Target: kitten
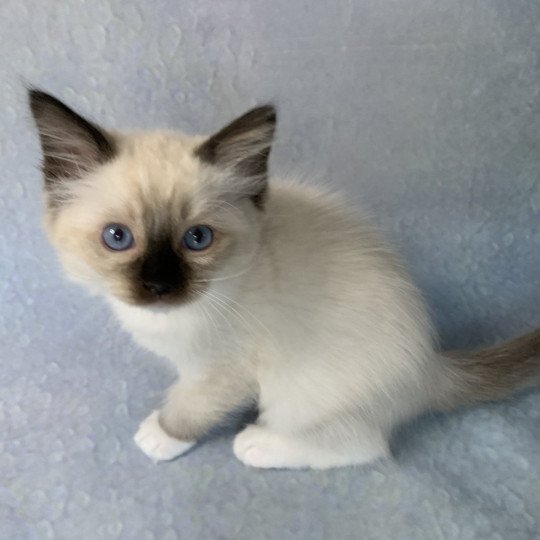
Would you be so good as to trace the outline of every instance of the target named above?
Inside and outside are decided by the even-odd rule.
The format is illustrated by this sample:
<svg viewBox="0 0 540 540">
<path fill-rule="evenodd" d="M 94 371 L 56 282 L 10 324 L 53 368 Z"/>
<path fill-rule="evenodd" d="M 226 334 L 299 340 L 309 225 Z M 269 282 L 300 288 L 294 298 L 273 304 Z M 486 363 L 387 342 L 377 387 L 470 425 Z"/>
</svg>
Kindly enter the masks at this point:
<svg viewBox="0 0 540 540">
<path fill-rule="evenodd" d="M 135 437 L 136 444 L 153 460 L 171 460 L 189 449 L 230 411 L 256 402 L 261 415 L 234 438 L 234 454 L 246 465 L 265 468 L 330 467 L 365 463 L 389 454 L 388 437 L 396 425 L 429 410 L 442 410 L 504 396 L 535 381 L 540 373 L 540 330 L 496 348 L 475 353 L 446 355 L 435 350 L 433 331 L 421 296 L 393 253 L 381 241 L 366 222 L 334 197 L 305 186 L 267 181 L 267 165 L 276 126 L 276 111 L 269 105 L 253 109 L 210 137 L 192 136 L 171 132 L 125 133 L 108 132 L 82 118 L 57 99 L 38 90 L 30 90 L 29 100 L 42 145 L 46 203 L 45 226 L 69 276 L 107 299 L 123 325 L 140 345 L 171 360 L 178 368 L 179 380 L 170 390 L 162 407 L 143 420 Z"/>
</svg>

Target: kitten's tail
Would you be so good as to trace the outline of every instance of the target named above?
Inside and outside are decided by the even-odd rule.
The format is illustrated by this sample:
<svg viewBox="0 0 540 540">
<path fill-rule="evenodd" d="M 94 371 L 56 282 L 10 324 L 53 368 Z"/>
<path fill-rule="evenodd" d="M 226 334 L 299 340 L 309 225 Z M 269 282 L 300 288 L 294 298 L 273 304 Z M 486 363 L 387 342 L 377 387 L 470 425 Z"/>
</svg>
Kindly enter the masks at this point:
<svg viewBox="0 0 540 540">
<path fill-rule="evenodd" d="M 442 361 L 445 380 L 443 384 L 445 388 L 437 398 L 438 408 L 446 410 L 465 405 L 504 398 L 519 390 L 533 385 L 540 380 L 540 329 L 515 339 L 490 348 L 468 353 L 454 352 L 446 352 L 442 354 Z"/>
</svg>

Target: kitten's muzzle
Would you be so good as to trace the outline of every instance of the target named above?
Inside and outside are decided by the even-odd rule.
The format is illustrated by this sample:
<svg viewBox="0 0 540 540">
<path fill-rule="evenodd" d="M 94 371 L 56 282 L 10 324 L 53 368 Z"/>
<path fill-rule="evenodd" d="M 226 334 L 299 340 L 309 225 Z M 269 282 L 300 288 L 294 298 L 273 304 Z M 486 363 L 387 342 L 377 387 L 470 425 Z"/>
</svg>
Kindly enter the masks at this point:
<svg viewBox="0 0 540 540">
<path fill-rule="evenodd" d="M 172 248 L 168 242 L 163 242 L 154 247 L 154 250 L 148 253 L 140 269 L 139 279 L 144 289 L 153 295 L 160 298 L 167 295 L 171 295 L 180 291 L 185 283 L 187 276 L 185 265 L 178 255 Z"/>
</svg>

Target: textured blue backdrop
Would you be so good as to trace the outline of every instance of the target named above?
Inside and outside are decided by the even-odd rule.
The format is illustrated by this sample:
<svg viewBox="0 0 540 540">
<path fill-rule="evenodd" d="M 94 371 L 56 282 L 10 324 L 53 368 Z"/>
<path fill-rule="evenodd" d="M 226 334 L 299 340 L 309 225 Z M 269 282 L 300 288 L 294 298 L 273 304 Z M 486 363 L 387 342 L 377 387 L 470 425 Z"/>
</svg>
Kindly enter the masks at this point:
<svg viewBox="0 0 540 540">
<path fill-rule="evenodd" d="M 248 470 L 233 459 L 229 436 L 218 437 L 179 461 L 155 466 L 134 447 L 130 436 L 172 376 L 165 363 L 136 348 L 119 329 L 103 304 L 61 280 L 58 265 L 40 229 L 41 208 L 38 146 L 25 104 L 24 82 L 40 85 L 106 126 L 179 128 L 208 132 L 259 101 L 274 100 L 280 111 L 279 141 L 271 162 L 275 171 L 299 170 L 340 188 L 369 209 L 403 255 L 427 297 L 445 346 L 473 346 L 510 336 L 540 324 L 540 110 L 540 5 L 537 0 L 490 1 L 380 0 L 240 0 L 70 1 L 3 0 L 0 5 L 0 173 L 0 538 L 123 539 L 401 539 L 538 538 L 540 523 L 540 393 L 532 391 L 512 402 L 421 420 L 395 438 L 396 460 L 363 468 L 321 472 L 265 472 Z"/>
</svg>

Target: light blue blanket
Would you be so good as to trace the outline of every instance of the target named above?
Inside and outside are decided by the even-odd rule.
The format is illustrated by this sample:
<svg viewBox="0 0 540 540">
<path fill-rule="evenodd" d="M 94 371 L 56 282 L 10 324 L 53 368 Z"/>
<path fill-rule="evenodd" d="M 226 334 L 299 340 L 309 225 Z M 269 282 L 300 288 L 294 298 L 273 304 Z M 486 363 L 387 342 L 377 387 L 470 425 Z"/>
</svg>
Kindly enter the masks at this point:
<svg viewBox="0 0 540 540">
<path fill-rule="evenodd" d="M 273 100 L 280 110 L 279 140 L 272 158 L 272 169 L 318 176 L 364 205 L 400 250 L 429 301 L 444 347 L 479 346 L 540 326 L 540 5 L 538 1 L 324 0 L 76 1 L 3 0 L 0 6 L 0 444 L 0 539 L 252 540 L 267 539 L 484 539 L 517 540 L 540 538 L 540 392 L 530 391 L 509 402 L 419 420 L 396 435 L 393 445 L 396 459 L 364 467 L 321 472 L 248 470 L 233 458 L 230 433 L 220 435 L 173 463 L 154 465 L 131 442 L 138 423 L 156 403 L 172 376 L 165 362 L 137 349 L 120 329 L 104 305 L 61 279 L 59 266 L 40 229 L 41 212 L 38 146 L 25 104 L 24 83 L 38 84 L 104 125 L 129 128 L 164 127 L 211 131 L 257 102 Z"/>
</svg>

